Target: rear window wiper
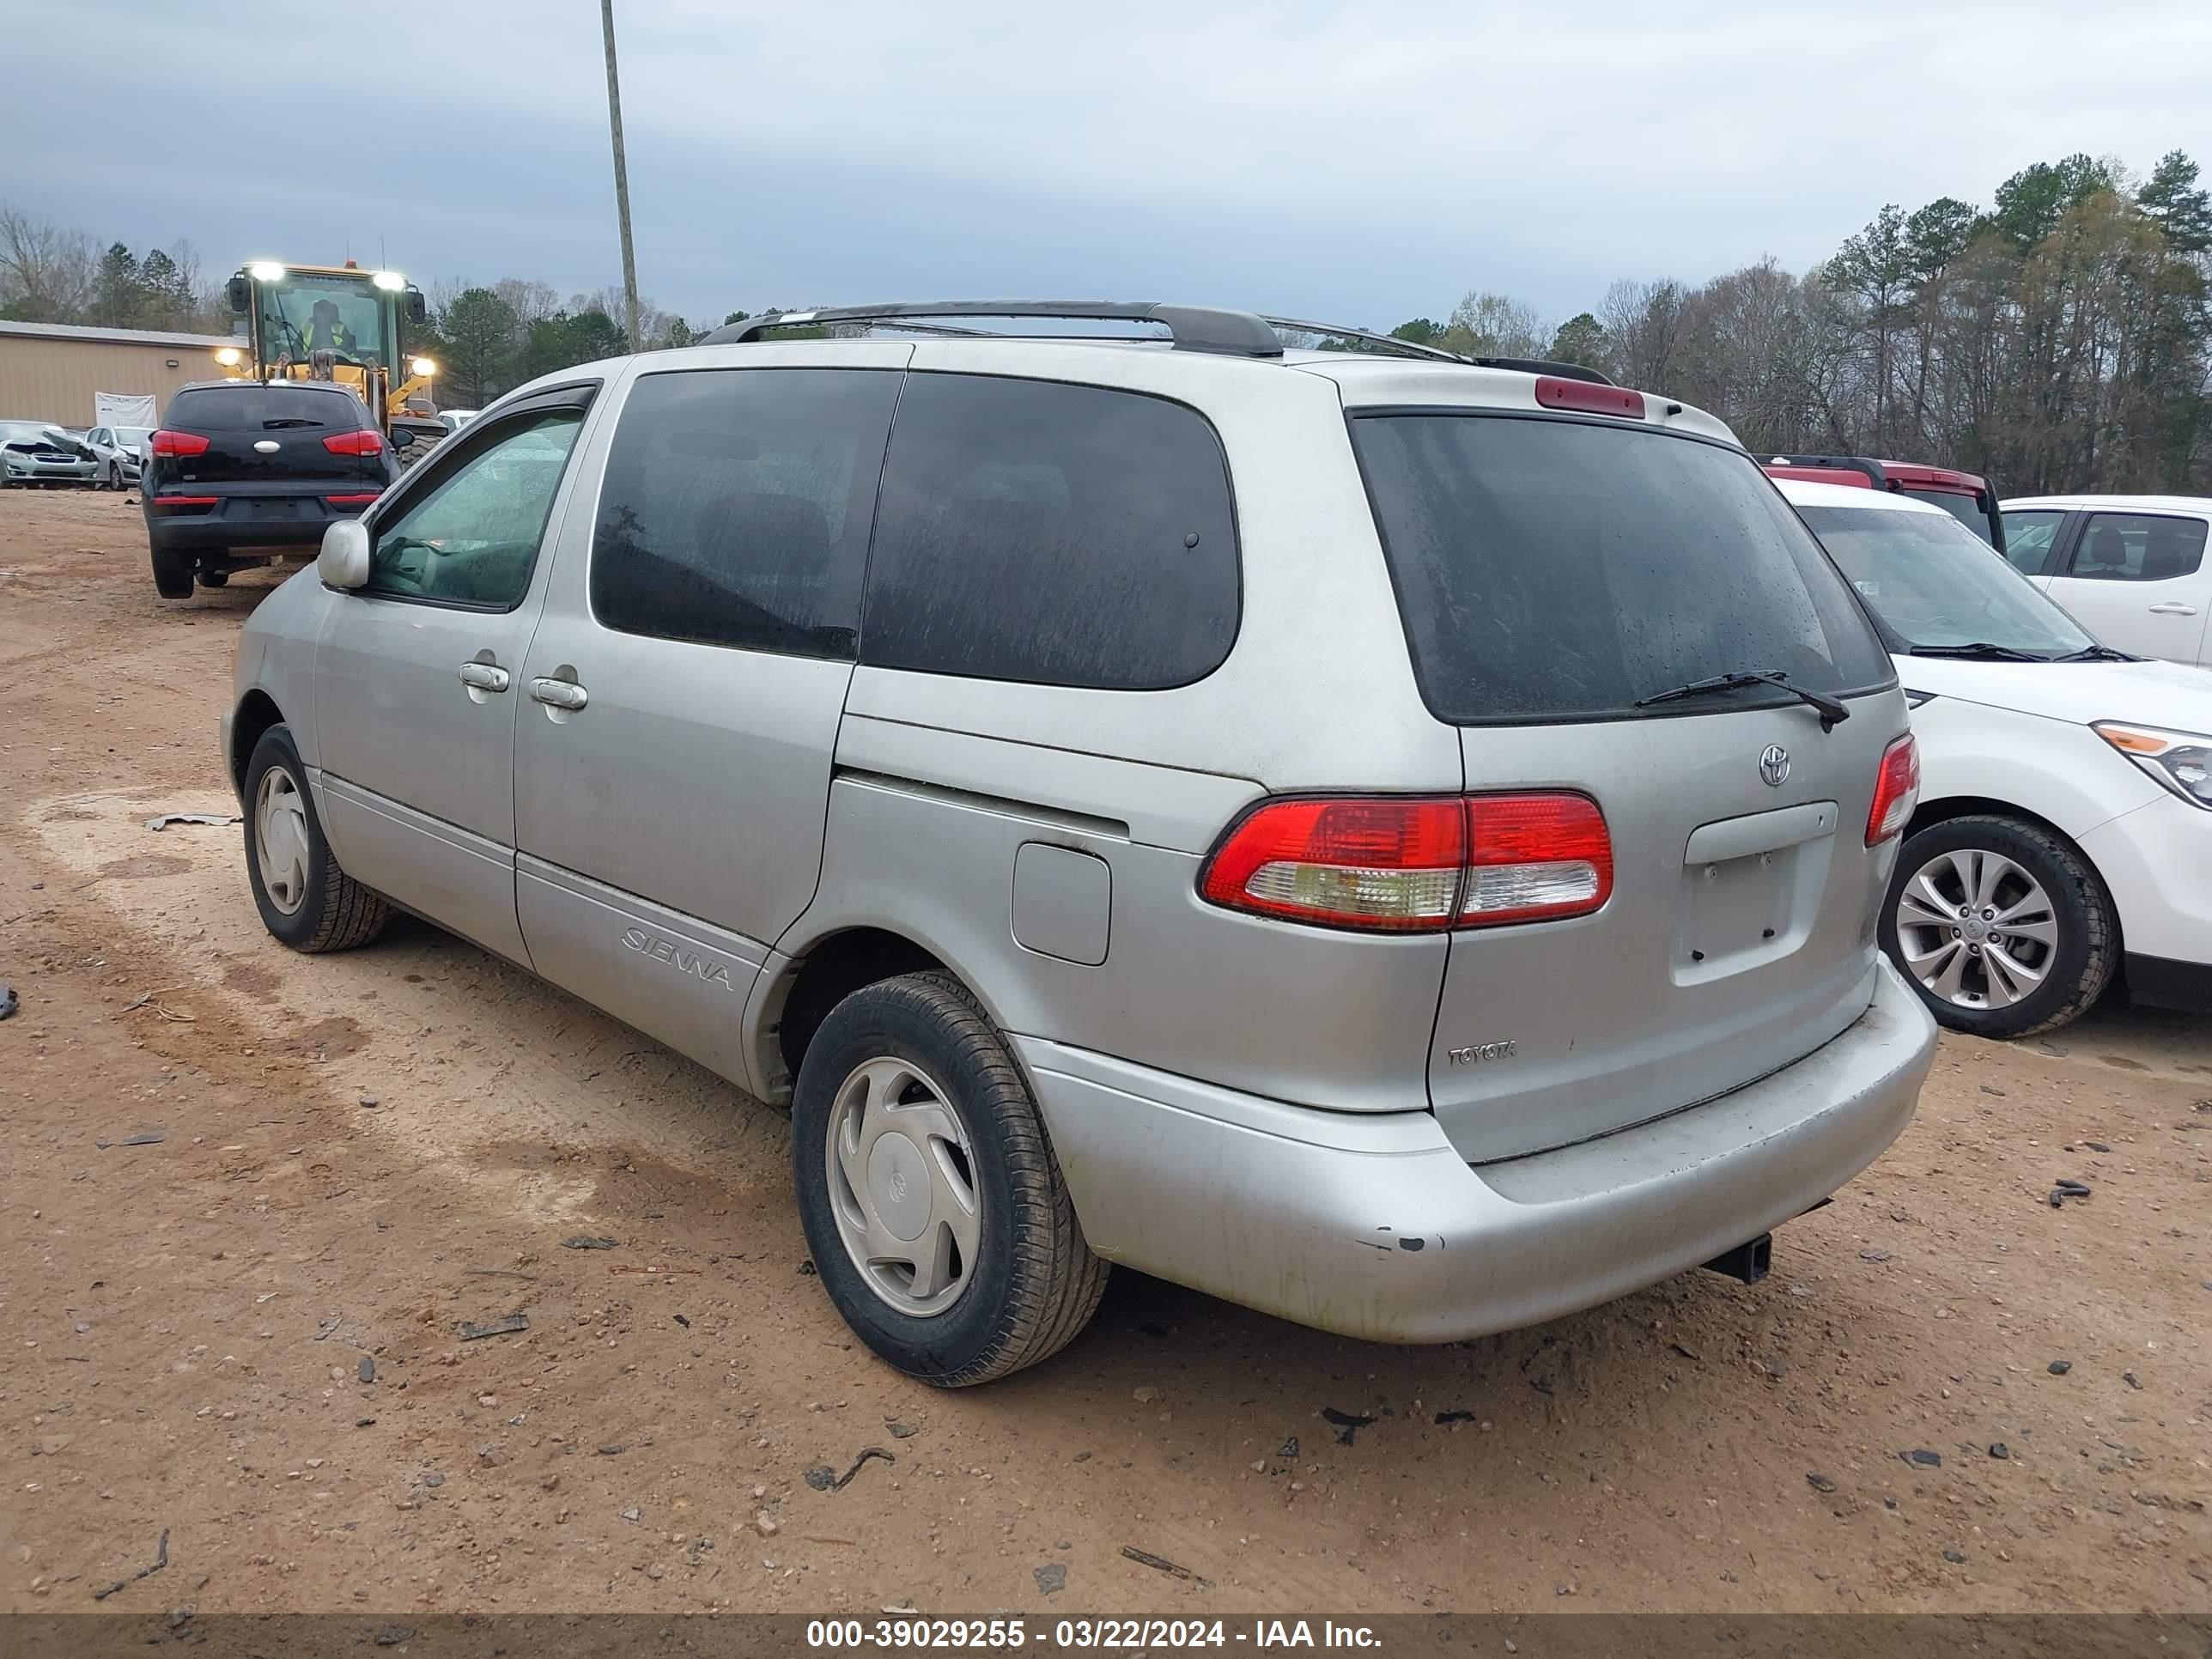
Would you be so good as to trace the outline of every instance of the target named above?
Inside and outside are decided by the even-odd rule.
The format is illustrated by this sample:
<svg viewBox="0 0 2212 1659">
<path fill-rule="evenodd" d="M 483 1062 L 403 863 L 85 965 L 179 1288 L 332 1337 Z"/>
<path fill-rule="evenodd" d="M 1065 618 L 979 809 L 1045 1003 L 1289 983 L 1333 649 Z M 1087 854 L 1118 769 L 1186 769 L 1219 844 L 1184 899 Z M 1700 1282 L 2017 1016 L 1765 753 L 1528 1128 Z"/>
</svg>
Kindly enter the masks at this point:
<svg viewBox="0 0 2212 1659">
<path fill-rule="evenodd" d="M 1694 681 L 1641 698 L 1633 705 L 1639 708 L 1741 687 L 1767 685 L 1780 690 L 1818 711 L 1824 732 L 1850 717 L 1851 710 L 1842 702 L 1793 684 L 1784 670 L 1748 670 L 1732 672 Z"/>
<path fill-rule="evenodd" d="M 2045 663 L 2054 659 L 2051 657 L 1989 641 L 1973 641 L 1953 645 L 1909 647 L 1908 653 L 1917 657 Z"/>
</svg>

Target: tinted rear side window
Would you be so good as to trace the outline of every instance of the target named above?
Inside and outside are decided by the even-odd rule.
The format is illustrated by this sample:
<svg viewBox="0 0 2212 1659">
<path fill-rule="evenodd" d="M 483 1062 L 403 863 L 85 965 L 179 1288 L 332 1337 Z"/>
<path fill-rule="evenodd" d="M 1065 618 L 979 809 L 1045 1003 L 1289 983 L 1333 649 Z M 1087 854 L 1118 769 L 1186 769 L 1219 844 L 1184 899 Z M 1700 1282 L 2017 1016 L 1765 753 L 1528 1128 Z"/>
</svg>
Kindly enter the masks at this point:
<svg viewBox="0 0 2212 1659">
<path fill-rule="evenodd" d="M 1870 690 L 1890 684 L 1894 672 L 1866 615 L 1811 536 L 1747 456 L 1693 439 L 1565 420 L 1448 414 L 1403 414 L 1357 418 L 1352 428 L 1379 522 L 1425 700 L 1441 720 L 1460 724 L 1621 717 L 1637 714 L 1638 698 L 1735 669 L 1783 669 L 1799 685 L 1831 693 Z M 1771 700 L 1757 689 L 1720 699 L 1660 705 L 1651 714 L 1696 713 Z"/>
<path fill-rule="evenodd" d="M 1992 536 L 1991 519 L 1984 497 L 1964 495 L 1954 491 L 1912 489 L 1899 491 L 1909 498 L 1938 507 L 1952 515 L 1985 543 L 1990 542 Z"/>
<path fill-rule="evenodd" d="M 1219 665 L 1234 641 L 1239 609 L 1239 567 L 1226 459 L 1212 426 L 1189 408 L 1145 395 L 1102 388 L 979 376 L 918 374 L 909 376 L 885 466 L 865 617 L 861 660 L 884 666 L 1005 680 L 1101 689 L 1155 690 L 1189 684 Z"/>
<path fill-rule="evenodd" d="M 300 386 L 246 385 L 181 391 L 172 399 L 164 418 L 168 426 L 204 433 L 321 427 L 356 430 L 368 425 L 367 408 L 348 392 Z"/>
<path fill-rule="evenodd" d="M 600 497 L 590 574 L 591 605 L 602 624 L 629 633 L 790 654 L 850 658 L 854 652 L 872 504 L 901 376 L 895 370 L 763 368 L 662 373 L 642 377 L 628 397 L 611 445 Z"/>
</svg>

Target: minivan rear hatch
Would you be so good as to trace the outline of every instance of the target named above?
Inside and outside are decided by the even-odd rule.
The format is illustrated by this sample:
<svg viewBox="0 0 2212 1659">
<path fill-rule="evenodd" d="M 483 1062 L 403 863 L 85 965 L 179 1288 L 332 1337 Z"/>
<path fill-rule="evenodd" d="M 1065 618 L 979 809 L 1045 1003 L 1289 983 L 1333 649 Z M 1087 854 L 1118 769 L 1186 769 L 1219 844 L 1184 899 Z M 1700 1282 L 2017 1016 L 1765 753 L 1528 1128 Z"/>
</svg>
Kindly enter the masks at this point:
<svg viewBox="0 0 2212 1659">
<path fill-rule="evenodd" d="M 1628 1127 L 1739 1088 L 1812 1052 L 1856 1019 L 1873 994 L 1876 904 L 1891 849 L 1866 847 L 1868 816 L 1885 749 L 1905 727 L 1892 665 L 1854 594 L 1750 457 L 1728 445 L 1636 421 L 1426 408 L 1352 411 L 1352 428 L 1425 702 L 1436 717 L 1459 727 L 1469 795 L 1565 791 L 1595 801 L 1610 831 L 1611 893 L 1593 914 L 1453 932 L 1428 1067 L 1431 1103 L 1453 1146 L 1472 1163 L 1519 1156 Z M 1664 695 L 1724 675 L 1772 672 L 1850 710 L 1833 725 L 1784 687 L 1762 680 Z"/>
</svg>

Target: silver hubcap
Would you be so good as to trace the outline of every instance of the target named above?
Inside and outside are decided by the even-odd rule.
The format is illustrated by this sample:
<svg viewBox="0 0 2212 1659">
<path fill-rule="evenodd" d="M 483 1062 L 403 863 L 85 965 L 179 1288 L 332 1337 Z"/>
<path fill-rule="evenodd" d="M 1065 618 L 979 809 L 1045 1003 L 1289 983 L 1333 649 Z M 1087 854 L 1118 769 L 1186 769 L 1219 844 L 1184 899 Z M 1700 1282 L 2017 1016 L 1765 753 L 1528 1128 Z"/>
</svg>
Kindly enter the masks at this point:
<svg viewBox="0 0 2212 1659">
<path fill-rule="evenodd" d="M 829 1118 L 825 1159 L 830 1201 L 844 1247 L 867 1284 L 884 1302 L 909 1316 L 930 1316 L 946 1311 L 960 1297 L 974 1271 L 980 1239 L 981 1205 L 968 1137 L 939 1086 L 911 1061 L 885 1057 L 861 1064 L 840 1085 Z"/>
<path fill-rule="evenodd" d="M 308 848 L 306 805 L 296 781 L 284 768 L 272 766 L 263 775 L 255 796 L 255 855 L 264 891 L 279 911 L 287 915 L 297 913 L 305 900 Z"/>
<path fill-rule="evenodd" d="M 1920 868 L 1900 889 L 1893 915 L 1899 949 L 1907 969 L 1929 992 L 1962 1009 L 1996 1009 L 2015 1005 L 2042 988 L 2053 964 L 2060 937 L 2055 908 L 2045 890 L 2024 868 L 2002 855 L 1985 849 L 1965 848 L 1937 854 Z"/>
</svg>

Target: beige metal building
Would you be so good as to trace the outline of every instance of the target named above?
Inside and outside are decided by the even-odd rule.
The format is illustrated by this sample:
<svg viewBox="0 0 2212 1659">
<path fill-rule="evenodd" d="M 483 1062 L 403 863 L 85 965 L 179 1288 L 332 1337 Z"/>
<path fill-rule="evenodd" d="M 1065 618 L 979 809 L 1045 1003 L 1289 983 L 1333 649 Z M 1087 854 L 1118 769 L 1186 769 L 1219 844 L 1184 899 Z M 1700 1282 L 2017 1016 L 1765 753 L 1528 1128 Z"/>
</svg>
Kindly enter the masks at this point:
<svg viewBox="0 0 2212 1659">
<path fill-rule="evenodd" d="M 155 395 L 157 409 L 165 409 L 171 393 L 188 381 L 222 377 L 227 372 L 215 359 L 215 351 L 238 343 L 223 337 L 72 325 L 0 321 L 0 419 L 27 419 L 81 428 L 93 424 L 95 392 Z"/>
</svg>

